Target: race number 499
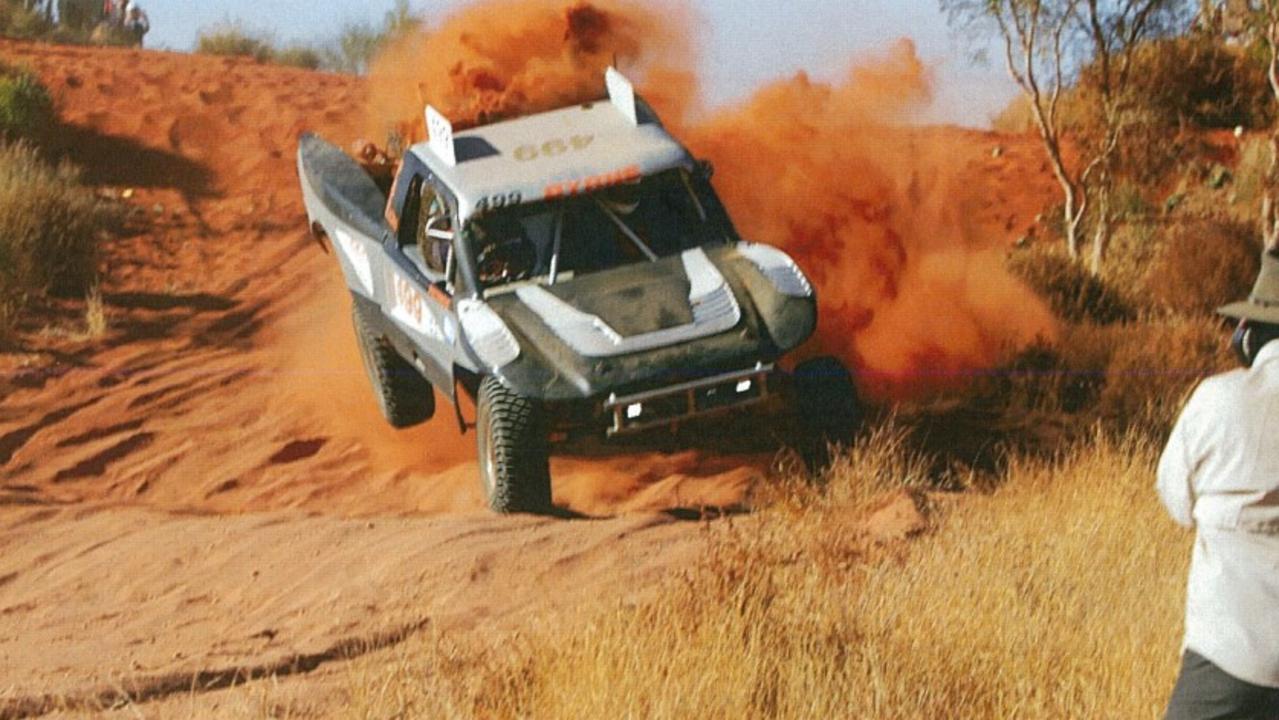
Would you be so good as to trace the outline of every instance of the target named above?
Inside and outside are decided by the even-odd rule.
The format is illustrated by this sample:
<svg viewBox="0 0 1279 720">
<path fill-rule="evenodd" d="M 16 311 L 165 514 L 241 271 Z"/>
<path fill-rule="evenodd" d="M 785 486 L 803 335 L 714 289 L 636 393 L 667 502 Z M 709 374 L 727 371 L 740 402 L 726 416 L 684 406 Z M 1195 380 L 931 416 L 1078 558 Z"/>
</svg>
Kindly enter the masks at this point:
<svg viewBox="0 0 1279 720">
<path fill-rule="evenodd" d="M 571 152 L 582 152 L 592 144 L 594 139 L 594 135 L 575 135 L 567 138 L 558 138 L 549 140 L 538 145 L 534 144 L 522 145 L 515 150 L 514 156 L 517 161 L 527 162 L 542 158 L 552 158 L 561 156 Z"/>
</svg>

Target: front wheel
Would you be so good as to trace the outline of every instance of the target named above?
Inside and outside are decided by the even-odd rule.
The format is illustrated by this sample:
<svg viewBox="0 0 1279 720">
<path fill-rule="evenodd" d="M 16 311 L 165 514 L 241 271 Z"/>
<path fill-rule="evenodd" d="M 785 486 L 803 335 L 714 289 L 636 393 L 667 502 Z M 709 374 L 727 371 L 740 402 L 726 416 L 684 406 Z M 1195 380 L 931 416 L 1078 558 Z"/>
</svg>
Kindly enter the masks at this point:
<svg viewBox="0 0 1279 720">
<path fill-rule="evenodd" d="M 850 446 L 864 418 L 864 411 L 851 374 L 839 359 L 831 357 L 818 357 L 799 364 L 793 374 L 794 399 L 799 418 L 798 427 L 801 433 L 798 444 L 802 456 L 810 471 L 816 475 L 828 469 L 832 460 L 832 451 Z"/>
<path fill-rule="evenodd" d="M 547 513 L 552 505 L 548 441 L 540 405 L 509 390 L 493 377 L 487 377 L 481 382 L 477 403 L 477 444 L 482 485 L 490 508 L 497 513 Z"/>
</svg>

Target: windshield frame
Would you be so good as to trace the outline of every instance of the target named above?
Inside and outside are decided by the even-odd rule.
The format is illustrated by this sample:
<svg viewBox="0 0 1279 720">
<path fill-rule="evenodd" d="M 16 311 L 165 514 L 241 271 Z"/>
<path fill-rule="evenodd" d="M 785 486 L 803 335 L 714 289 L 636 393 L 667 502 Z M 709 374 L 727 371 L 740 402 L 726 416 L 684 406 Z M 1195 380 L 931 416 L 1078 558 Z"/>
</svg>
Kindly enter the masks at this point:
<svg viewBox="0 0 1279 720">
<path fill-rule="evenodd" d="M 640 234 L 602 200 L 602 195 L 617 186 L 611 186 L 585 194 L 542 200 L 504 208 L 468 218 L 459 235 L 463 251 L 459 258 L 473 280 L 473 286 L 481 296 L 491 293 L 502 294 L 527 285 L 553 286 L 582 276 L 647 262 L 656 262 L 675 253 L 662 256 L 641 238 Z M 476 237 L 477 229 L 502 214 L 522 219 L 548 209 L 553 211 L 551 249 L 547 271 L 517 280 L 486 284 L 480 275 L 479 261 L 486 243 Z M 575 203 L 592 202 L 642 257 L 636 260 L 582 273 L 562 268 L 565 219 L 569 208 Z M 702 165 L 677 165 L 643 177 L 641 182 L 659 181 L 665 176 L 677 177 L 687 193 L 690 204 L 703 226 L 697 228 L 698 234 L 714 236 L 696 245 L 690 244 L 681 250 L 739 242 L 740 238 L 712 185 L 708 173 L 701 170 Z"/>
</svg>

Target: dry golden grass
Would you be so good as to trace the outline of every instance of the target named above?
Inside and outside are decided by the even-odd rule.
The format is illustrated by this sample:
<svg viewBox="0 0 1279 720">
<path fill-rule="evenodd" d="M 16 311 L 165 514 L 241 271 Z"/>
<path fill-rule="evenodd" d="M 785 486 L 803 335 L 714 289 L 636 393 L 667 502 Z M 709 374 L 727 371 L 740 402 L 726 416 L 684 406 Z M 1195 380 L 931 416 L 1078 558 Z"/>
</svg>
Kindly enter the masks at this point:
<svg viewBox="0 0 1279 720">
<path fill-rule="evenodd" d="M 105 304 L 99 285 L 95 283 L 90 289 L 85 299 L 85 325 L 84 332 L 85 338 L 97 340 L 105 337 L 109 329 L 109 319 L 107 315 Z"/>
<path fill-rule="evenodd" d="M 90 190 L 81 184 L 79 171 L 65 163 L 54 166 L 46 162 L 35 148 L 25 143 L 0 145 L 0 333 L 10 329 L 32 299 L 52 294 L 69 297 L 82 297 L 95 281 L 97 273 L 97 245 L 100 233 L 114 226 L 116 213 L 99 201 Z"/>
<path fill-rule="evenodd" d="M 570 634 L 543 634 L 504 644 L 494 653 L 465 653 L 437 638 L 394 660 L 361 660 L 352 667 L 351 710 L 355 717 L 618 718 L 742 717 L 999 718 L 1157 717 L 1171 687 L 1178 659 L 1184 581 L 1190 538 L 1163 516 L 1152 491 L 1156 446 L 1141 438 L 1111 439 L 1100 433 L 1054 459 L 1013 459 L 1001 489 L 987 495 L 932 496 L 934 531 L 909 543 L 877 544 L 856 528 L 872 494 L 924 481 L 924 464 L 909 454 L 900 432 L 888 429 L 873 437 L 837 468 L 825 491 L 792 487 L 771 508 L 741 522 L 715 541 L 707 563 L 639 606 L 607 605 L 594 609 Z"/>
</svg>

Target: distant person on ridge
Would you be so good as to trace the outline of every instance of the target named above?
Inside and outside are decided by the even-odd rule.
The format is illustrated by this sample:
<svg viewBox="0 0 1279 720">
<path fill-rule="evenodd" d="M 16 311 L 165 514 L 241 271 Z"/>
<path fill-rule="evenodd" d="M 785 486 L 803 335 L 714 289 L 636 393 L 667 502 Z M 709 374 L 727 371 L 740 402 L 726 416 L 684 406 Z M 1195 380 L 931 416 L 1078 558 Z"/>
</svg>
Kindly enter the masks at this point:
<svg viewBox="0 0 1279 720">
<path fill-rule="evenodd" d="M 124 20 L 123 3 L 118 0 L 104 0 L 103 7 L 103 14 L 104 22 L 112 26 L 118 27 L 122 25 Z"/>
<path fill-rule="evenodd" d="M 1279 341 L 1279 250 L 1264 253 L 1260 275 L 1250 299 L 1221 308 L 1219 314 L 1240 321 L 1232 342 L 1243 368 L 1207 379 L 1195 390 L 1174 428 L 1159 464 L 1157 490 L 1175 522 L 1197 530 L 1189 576 L 1182 669 L 1168 707 L 1167 720 L 1206 720 L 1210 718 L 1273 720 L 1279 717 Z"/>
<path fill-rule="evenodd" d="M 125 10 L 124 29 L 130 36 L 137 47 L 142 47 L 144 38 L 150 29 L 149 18 L 136 2 L 129 0 Z"/>
</svg>

